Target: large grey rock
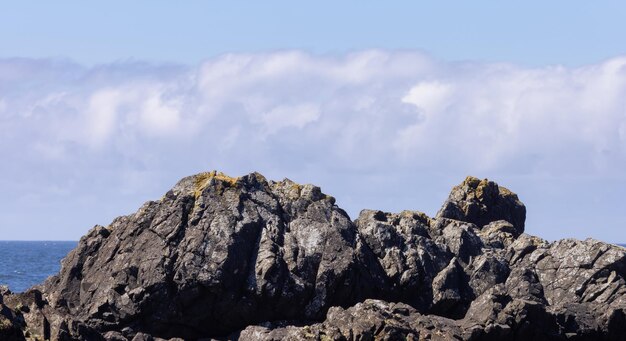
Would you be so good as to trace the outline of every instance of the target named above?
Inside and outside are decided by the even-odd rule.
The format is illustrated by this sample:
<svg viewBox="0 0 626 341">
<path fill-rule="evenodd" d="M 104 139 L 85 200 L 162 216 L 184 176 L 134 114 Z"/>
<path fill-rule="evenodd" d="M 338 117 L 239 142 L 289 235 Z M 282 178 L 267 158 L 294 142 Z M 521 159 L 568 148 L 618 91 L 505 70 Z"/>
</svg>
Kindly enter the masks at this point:
<svg viewBox="0 0 626 341">
<path fill-rule="evenodd" d="M 433 290 L 432 283 L 437 274 L 445 268 L 453 257 L 452 253 L 443 245 L 437 243 L 431 237 L 430 225 L 431 221 L 424 213 L 418 212 L 405 211 L 398 214 L 386 213 L 379 211 L 363 210 L 355 223 L 365 245 L 364 252 L 370 258 L 363 264 L 364 270 L 372 273 L 371 278 L 383 278 L 377 282 L 382 284 L 371 283 L 370 285 L 378 285 L 379 289 L 378 297 L 397 302 L 405 302 L 424 311 L 430 309 L 433 304 Z M 369 255 L 369 249 L 373 255 Z"/>
<path fill-rule="evenodd" d="M 518 198 L 516 194 L 492 181 L 486 179 L 482 180 L 469 176 L 459 185 L 454 187 L 448 199 L 437 214 L 437 218 L 448 218 L 472 223 L 480 227 L 499 220 L 507 221 L 513 225 L 515 229 L 515 234 L 520 235 L 524 230 L 526 211 L 525 207 Z"/>
<path fill-rule="evenodd" d="M 44 288 L 51 307 L 79 324 L 77 331 L 68 330 L 73 337 L 79 337 L 88 330 L 99 332 L 126 328 L 164 337 L 178 336 L 191 339 L 209 335 L 222 335 L 250 324 L 270 320 L 319 319 L 332 305 L 350 305 L 375 294 L 382 286 L 364 264 L 368 253 L 354 225 L 344 211 L 336 207 L 334 198 L 323 194 L 317 186 L 296 184 L 290 181 L 272 182 L 255 173 L 239 178 L 233 178 L 212 171 L 183 179 L 159 201 L 148 202 L 135 214 L 119 218 L 107 227 L 97 226 L 89 232 L 63 262 L 61 273 L 45 283 Z M 53 333 L 62 332 L 64 319 L 60 318 L 57 325 L 52 325 Z"/>
<path fill-rule="evenodd" d="M 56 340 L 139 340 L 237 338 L 243 340 L 358 339 L 565 340 L 624 340 L 626 333 L 626 249 L 592 240 L 564 240 L 552 244 L 524 233 L 525 207 L 514 193 L 490 181 L 469 177 L 454 189 L 434 219 L 414 210 L 398 213 L 364 210 L 354 222 L 335 204 L 335 200 L 313 185 L 300 185 L 288 180 L 274 182 L 254 173 L 236 179 L 213 171 L 184 178 L 158 201 L 147 202 L 136 213 L 115 219 L 109 226 L 95 226 L 63 261 L 61 272 L 25 294 L 5 296 L 5 303 L 14 308 L 21 304 L 21 313 L 10 318 L 24 320 L 18 327 L 29 335 L 49 336 Z"/>
</svg>

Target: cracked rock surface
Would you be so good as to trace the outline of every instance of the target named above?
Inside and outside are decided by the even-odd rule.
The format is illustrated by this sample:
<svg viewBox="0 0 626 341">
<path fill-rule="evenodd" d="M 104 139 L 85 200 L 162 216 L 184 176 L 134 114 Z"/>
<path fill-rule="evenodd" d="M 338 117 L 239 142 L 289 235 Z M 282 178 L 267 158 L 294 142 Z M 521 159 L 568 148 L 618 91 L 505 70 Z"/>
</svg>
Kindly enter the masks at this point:
<svg viewBox="0 0 626 341">
<path fill-rule="evenodd" d="M 524 233 L 525 207 L 514 193 L 490 181 L 469 177 L 454 189 L 434 219 L 416 210 L 393 213 L 364 209 L 354 222 L 335 203 L 335 199 L 312 185 L 300 185 L 289 180 L 269 181 L 257 172 L 234 179 L 216 171 L 184 178 L 159 200 L 147 202 L 136 213 L 115 219 L 109 226 L 97 226 L 81 239 L 78 246 L 63 260 L 61 272 L 23 294 L 13 294 L 3 289 L 0 301 L 0 339 L 105 340 L 190 340 L 229 339 L 252 340 L 426 340 L 517 340 L 626 340 L 626 249 L 597 241 L 567 239 L 551 243 Z"/>
</svg>

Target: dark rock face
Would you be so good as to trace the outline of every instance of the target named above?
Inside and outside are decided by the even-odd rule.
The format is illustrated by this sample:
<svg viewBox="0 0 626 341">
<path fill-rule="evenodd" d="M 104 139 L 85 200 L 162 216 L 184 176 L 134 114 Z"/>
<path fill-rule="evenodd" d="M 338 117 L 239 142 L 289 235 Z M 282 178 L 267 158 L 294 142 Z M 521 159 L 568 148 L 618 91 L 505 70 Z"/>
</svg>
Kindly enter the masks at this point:
<svg viewBox="0 0 626 341">
<path fill-rule="evenodd" d="M 5 297 L 9 298 L 12 295 L 8 288 L 4 286 L 0 286 L 0 340 L 15 341 L 20 341 L 25 339 L 22 329 L 24 327 L 23 318 L 18 309 L 12 309 L 5 301 Z"/>
<path fill-rule="evenodd" d="M 255 173 L 235 179 L 213 171 L 183 179 L 159 201 L 145 203 L 135 214 L 118 218 L 112 224 L 93 228 L 64 260 L 60 273 L 25 294 L 11 296 L 15 304 L 22 304 L 21 314 L 7 318 L 21 331 L 57 340 L 136 340 L 226 338 L 246 340 L 355 339 L 455 339 L 626 340 L 626 249 L 592 240 L 563 240 L 552 244 L 524 233 L 525 208 L 514 193 L 490 181 L 468 178 L 454 189 L 435 219 L 411 210 L 395 214 L 365 209 L 354 222 L 335 204 L 335 200 L 312 185 L 299 185 L 288 180 L 270 181 Z"/>
<path fill-rule="evenodd" d="M 64 260 L 61 273 L 43 285 L 51 306 L 80 323 L 83 328 L 100 332 L 126 328 L 166 337 L 200 338 L 204 335 L 222 335 L 252 323 L 284 319 L 318 319 L 331 305 L 347 305 L 373 295 L 378 286 L 368 286 L 375 281 L 362 265 L 363 245 L 353 224 L 345 213 L 334 205 L 334 198 L 321 194 L 319 187 L 298 185 L 290 181 L 269 182 L 257 173 L 236 179 L 213 173 L 183 179 L 158 202 L 147 202 L 136 214 L 117 219 L 108 227 L 96 227 L 81 240 L 79 247 Z"/>
</svg>

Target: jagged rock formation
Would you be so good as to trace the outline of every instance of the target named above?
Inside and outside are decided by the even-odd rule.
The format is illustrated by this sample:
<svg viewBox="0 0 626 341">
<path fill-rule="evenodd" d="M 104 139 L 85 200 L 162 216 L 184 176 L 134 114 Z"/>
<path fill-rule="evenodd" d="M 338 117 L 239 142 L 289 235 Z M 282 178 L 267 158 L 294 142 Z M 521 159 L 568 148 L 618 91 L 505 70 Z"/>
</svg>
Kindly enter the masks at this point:
<svg viewBox="0 0 626 341">
<path fill-rule="evenodd" d="M 61 272 L 27 293 L 3 296 L 14 313 L 2 317 L 29 335 L 60 340 L 126 340 L 227 338 L 244 340 L 319 339 L 351 340 L 356 339 L 540 339 L 622 340 L 626 338 L 626 249 L 592 240 L 563 240 L 552 244 L 524 233 L 525 207 L 512 192 L 490 181 L 469 177 L 455 188 L 434 219 L 420 212 L 389 213 L 364 209 L 355 222 L 315 185 L 300 185 L 288 180 L 273 182 L 255 173 L 235 179 L 213 171 L 183 179 L 159 201 L 146 202 L 135 214 L 118 218 L 107 227 L 95 226 L 63 261 Z"/>
<path fill-rule="evenodd" d="M 24 327 L 21 315 L 19 309 L 12 309 L 6 305 L 4 297 L 11 297 L 11 293 L 7 286 L 0 286 L 0 340 L 25 340 L 23 333 L 21 329 Z"/>
</svg>

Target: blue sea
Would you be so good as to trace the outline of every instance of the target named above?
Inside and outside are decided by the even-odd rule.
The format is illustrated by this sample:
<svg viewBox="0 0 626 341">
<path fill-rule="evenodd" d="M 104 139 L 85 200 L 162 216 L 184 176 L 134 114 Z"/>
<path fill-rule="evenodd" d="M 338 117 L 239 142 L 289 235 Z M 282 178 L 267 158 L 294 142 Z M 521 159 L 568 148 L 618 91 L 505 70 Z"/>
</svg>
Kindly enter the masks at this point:
<svg viewBox="0 0 626 341">
<path fill-rule="evenodd" d="M 8 285 L 11 291 L 16 292 L 22 292 L 34 285 L 41 283 L 49 276 L 57 273 L 60 269 L 60 261 L 77 245 L 77 241 L 0 241 L 0 285 Z"/>
<path fill-rule="evenodd" d="M 77 241 L 0 241 L 0 285 L 8 285 L 13 292 L 22 292 L 34 285 L 41 283 L 49 276 L 56 274 L 60 269 L 60 261 L 77 245 Z M 622 246 L 626 247 L 626 244 L 616 244 Z"/>
</svg>

